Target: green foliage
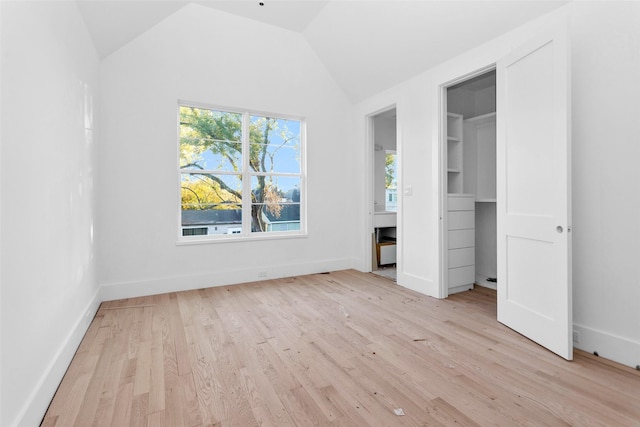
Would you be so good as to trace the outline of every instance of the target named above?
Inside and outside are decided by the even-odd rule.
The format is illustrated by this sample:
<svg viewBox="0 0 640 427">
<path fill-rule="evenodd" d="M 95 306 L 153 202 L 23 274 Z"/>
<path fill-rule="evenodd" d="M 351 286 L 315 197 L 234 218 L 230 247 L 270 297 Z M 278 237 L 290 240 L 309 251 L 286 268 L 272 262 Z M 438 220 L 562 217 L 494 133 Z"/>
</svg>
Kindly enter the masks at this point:
<svg viewBox="0 0 640 427">
<path fill-rule="evenodd" d="M 225 190 L 214 180 L 210 176 L 198 174 L 199 175 L 190 174 L 183 177 L 181 188 L 181 202 L 183 210 L 205 210 L 210 209 L 214 206 L 218 209 L 237 209 L 242 200 L 236 195 Z"/>
<path fill-rule="evenodd" d="M 181 168 L 193 167 L 203 169 L 202 162 L 204 153 L 208 151 L 222 159 L 229 162 L 233 171 L 241 170 L 240 146 L 242 135 L 242 115 L 238 113 L 233 113 L 180 106 L 180 162 Z"/>
<path fill-rule="evenodd" d="M 397 187 L 396 174 L 396 154 L 387 153 L 385 160 L 385 189 L 393 189 Z"/>
</svg>

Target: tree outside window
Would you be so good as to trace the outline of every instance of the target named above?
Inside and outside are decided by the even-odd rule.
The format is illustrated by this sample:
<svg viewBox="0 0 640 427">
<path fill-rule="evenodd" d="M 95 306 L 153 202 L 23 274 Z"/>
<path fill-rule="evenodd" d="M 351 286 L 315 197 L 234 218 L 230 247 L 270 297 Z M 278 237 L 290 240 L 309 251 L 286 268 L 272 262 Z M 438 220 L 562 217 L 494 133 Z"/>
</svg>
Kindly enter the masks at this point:
<svg viewBox="0 0 640 427">
<path fill-rule="evenodd" d="M 397 211 L 397 165 L 396 152 L 391 150 L 387 150 L 385 158 L 385 211 Z"/>
<path fill-rule="evenodd" d="M 274 116 L 217 110 L 183 105 L 180 109 L 180 153 L 179 166 L 181 189 L 181 219 L 182 235 L 187 237 L 191 228 L 207 229 L 206 235 L 217 234 L 249 235 L 253 233 L 301 231 L 302 147 L 302 121 Z"/>
</svg>

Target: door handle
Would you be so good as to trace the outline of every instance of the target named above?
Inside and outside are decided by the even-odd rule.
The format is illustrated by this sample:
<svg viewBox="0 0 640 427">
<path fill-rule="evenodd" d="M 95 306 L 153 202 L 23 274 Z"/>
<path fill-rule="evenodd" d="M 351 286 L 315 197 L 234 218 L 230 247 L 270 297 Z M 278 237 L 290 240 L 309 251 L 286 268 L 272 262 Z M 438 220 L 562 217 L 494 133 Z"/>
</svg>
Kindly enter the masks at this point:
<svg viewBox="0 0 640 427">
<path fill-rule="evenodd" d="M 563 227 L 561 226 L 557 226 L 556 229 L 557 233 L 561 234 L 563 231 Z"/>
</svg>

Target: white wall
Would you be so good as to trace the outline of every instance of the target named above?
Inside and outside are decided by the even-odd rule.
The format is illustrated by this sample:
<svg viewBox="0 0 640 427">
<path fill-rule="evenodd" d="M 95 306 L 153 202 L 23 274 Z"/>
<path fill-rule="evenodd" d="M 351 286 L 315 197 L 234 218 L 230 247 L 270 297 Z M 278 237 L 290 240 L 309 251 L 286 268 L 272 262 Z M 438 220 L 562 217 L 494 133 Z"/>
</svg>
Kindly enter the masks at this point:
<svg viewBox="0 0 640 427">
<path fill-rule="evenodd" d="M 361 160 L 356 158 L 352 106 L 300 34 L 284 30 L 191 3 L 103 61 L 101 65 L 102 144 L 98 153 L 99 185 L 97 241 L 99 253 L 98 278 L 106 299 L 257 280 L 259 271 L 266 271 L 269 278 L 354 267 L 357 226 L 356 208 L 363 197 L 354 190 L 364 178 L 357 173 Z M 179 195 L 177 171 L 177 100 L 302 116 L 307 120 L 308 237 L 277 240 L 177 246 Z"/>
<path fill-rule="evenodd" d="M 92 113 L 98 73 L 98 59 L 74 2 L 8 2 L 2 1 L 2 163 L 1 167 L 2 199 L 2 299 L 1 303 L 2 375 L 1 426 L 38 425 L 97 307 L 99 299 L 94 270 L 93 217 L 93 157 L 94 145 Z"/>
<path fill-rule="evenodd" d="M 399 219 L 399 260 L 398 283 L 429 295 L 437 295 L 440 280 L 439 237 L 440 190 L 438 137 L 440 85 L 490 65 L 535 35 L 539 29 L 556 20 L 568 19 L 572 44 L 573 220 L 574 229 L 573 242 L 574 326 L 582 335 L 577 347 L 632 366 L 640 363 L 640 286 L 637 282 L 640 272 L 637 256 L 640 252 L 640 202 L 638 194 L 640 146 L 634 124 L 640 107 L 640 86 L 636 83 L 640 70 L 640 4 L 633 2 L 576 2 L 534 22 L 521 27 L 357 105 L 356 116 L 361 117 L 393 103 L 397 104 L 402 187 L 412 185 L 413 195 L 402 197 Z M 368 255 L 365 238 L 360 247 L 363 266 Z M 359 126 L 360 141 L 365 141 L 365 127 Z"/>
<path fill-rule="evenodd" d="M 640 154 L 637 125 L 640 108 L 640 2 L 604 2 L 593 4 L 577 3 L 573 9 L 571 20 L 573 75 L 572 101 L 573 115 L 573 242 L 574 326 L 581 334 L 581 342 L 578 347 L 633 366 L 640 364 L 640 229 L 640 169 L 638 165 Z"/>
</svg>

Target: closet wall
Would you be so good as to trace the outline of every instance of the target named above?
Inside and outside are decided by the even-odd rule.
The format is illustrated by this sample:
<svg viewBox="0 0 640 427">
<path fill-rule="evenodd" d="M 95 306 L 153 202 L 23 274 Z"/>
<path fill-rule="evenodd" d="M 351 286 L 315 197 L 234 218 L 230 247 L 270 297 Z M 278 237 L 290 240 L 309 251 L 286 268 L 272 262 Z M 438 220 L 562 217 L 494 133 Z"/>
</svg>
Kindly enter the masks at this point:
<svg viewBox="0 0 640 427">
<path fill-rule="evenodd" d="M 495 72 L 492 71 L 459 84 L 448 89 L 447 112 L 462 115 L 463 126 L 462 149 L 462 193 L 475 196 L 475 284 L 496 289 L 495 282 L 486 279 L 495 279 L 497 275 L 496 182 L 496 95 Z"/>
</svg>

